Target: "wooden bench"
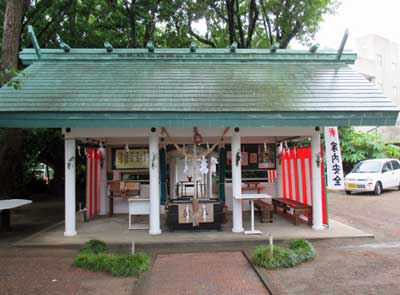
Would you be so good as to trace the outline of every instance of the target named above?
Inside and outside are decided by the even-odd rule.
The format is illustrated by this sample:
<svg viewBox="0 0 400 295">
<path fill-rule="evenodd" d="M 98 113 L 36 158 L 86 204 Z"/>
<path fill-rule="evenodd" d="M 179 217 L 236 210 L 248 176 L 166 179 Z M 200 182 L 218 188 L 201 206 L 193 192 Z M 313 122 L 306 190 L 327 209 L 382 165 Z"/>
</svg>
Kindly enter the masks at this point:
<svg viewBox="0 0 400 295">
<path fill-rule="evenodd" d="M 273 221 L 273 214 L 274 206 L 271 204 L 266 202 L 266 201 L 259 199 L 254 201 L 254 205 L 257 209 L 259 213 L 260 218 L 260 222 L 267 222 L 272 223 Z"/>
<path fill-rule="evenodd" d="M 308 220 L 308 224 L 312 225 L 312 206 L 306 205 L 290 199 L 282 198 L 273 198 L 272 201 L 274 209 L 274 212 L 277 213 L 277 207 L 282 208 L 284 214 L 285 214 L 291 209 L 293 210 L 294 224 L 297 225 L 300 223 L 300 215 L 307 213 L 309 214 Z"/>
</svg>

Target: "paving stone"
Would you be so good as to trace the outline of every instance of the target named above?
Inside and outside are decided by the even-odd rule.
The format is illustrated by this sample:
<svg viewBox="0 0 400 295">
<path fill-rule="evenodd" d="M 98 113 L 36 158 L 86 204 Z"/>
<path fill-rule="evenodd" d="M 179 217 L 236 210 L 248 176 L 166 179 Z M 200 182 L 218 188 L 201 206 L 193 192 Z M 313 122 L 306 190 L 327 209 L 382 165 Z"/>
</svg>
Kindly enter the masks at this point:
<svg viewBox="0 0 400 295">
<path fill-rule="evenodd" d="M 162 295 L 175 294 L 196 294 L 200 295 L 211 294 L 255 294 L 268 294 L 267 290 L 244 256 L 241 252 L 215 252 L 211 253 L 190 253 L 168 254 L 158 254 L 149 277 L 144 286 L 144 294 L 149 295 L 164 294 Z"/>
</svg>

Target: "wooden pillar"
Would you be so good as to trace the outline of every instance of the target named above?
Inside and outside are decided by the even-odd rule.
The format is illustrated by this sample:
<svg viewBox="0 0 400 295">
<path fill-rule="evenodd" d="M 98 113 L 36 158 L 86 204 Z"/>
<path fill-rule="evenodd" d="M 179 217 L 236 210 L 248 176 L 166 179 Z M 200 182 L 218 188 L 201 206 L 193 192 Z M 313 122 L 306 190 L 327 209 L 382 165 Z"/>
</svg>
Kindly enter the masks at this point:
<svg viewBox="0 0 400 295">
<path fill-rule="evenodd" d="M 324 229 L 323 225 L 322 216 L 323 216 L 322 211 L 322 198 L 321 181 L 321 177 L 320 166 L 322 162 L 321 151 L 321 143 L 320 136 L 319 127 L 316 127 L 316 131 L 312 133 L 311 142 L 311 150 L 312 172 L 312 198 L 313 220 L 313 224 L 312 228 L 316 230 L 320 230 Z"/>
<path fill-rule="evenodd" d="M 166 161 L 166 151 L 165 147 L 161 147 L 159 151 L 160 167 L 160 204 L 165 205 L 167 192 L 166 179 L 167 166 Z"/>
<path fill-rule="evenodd" d="M 280 148 L 278 144 L 276 147 L 276 176 L 275 191 L 276 197 L 281 198 L 282 196 L 282 164 L 280 161 L 280 154 L 279 156 Z"/>
<path fill-rule="evenodd" d="M 170 185 L 169 189 L 170 199 L 175 199 L 176 195 L 176 191 L 175 193 L 176 187 L 176 181 L 177 183 L 176 176 L 176 159 L 174 156 L 172 159 L 171 157 L 169 164 L 170 162 L 170 181 L 169 185 Z"/>
<path fill-rule="evenodd" d="M 218 158 L 219 167 L 218 171 L 219 177 L 219 198 L 220 202 L 225 203 L 226 198 L 225 193 L 225 181 L 226 161 L 226 152 L 224 147 L 220 147 L 219 150 L 219 160 Z"/>
<path fill-rule="evenodd" d="M 243 232 L 242 217 L 242 205 L 241 200 L 235 198 L 241 196 L 241 159 L 240 161 L 241 153 L 241 147 L 240 134 L 239 128 L 235 128 L 232 137 L 232 166 L 232 206 L 233 204 L 232 211 L 233 225 L 232 232 L 239 233 Z"/>
<path fill-rule="evenodd" d="M 160 181 L 159 172 L 159 137 L 156 128 L 152 128 L 149 137 L 149 161 L 150 195 L 150 225 L 149 234 L 154 235 L 161 234 L 160 223 L 160 186 L 159 179 Z"/>
<path fill-rule="evenodd" d="M 208 169 L 207 178 L 207 197 L 210 199 L 212 196 L 212 179 L 211 162 L 211 158 L 212 158 L 211 154 L 207 156 Z"/>
<path fill-rule="evenodd" d="M 76 151 L 75 153 L 76 144 L 75 139 L 65 139 L 65 229 L 64 236 L 74 236 L 77 234 L 76 229 L 76 173 L 75 169 L 76 165 Z"/>
</svg>

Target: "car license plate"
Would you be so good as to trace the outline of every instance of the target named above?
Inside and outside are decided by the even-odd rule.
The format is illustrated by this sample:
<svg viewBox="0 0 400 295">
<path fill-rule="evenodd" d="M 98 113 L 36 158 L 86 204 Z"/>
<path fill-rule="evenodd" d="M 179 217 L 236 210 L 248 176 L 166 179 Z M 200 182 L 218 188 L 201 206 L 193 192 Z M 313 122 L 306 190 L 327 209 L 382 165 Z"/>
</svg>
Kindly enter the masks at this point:
<svg viewBox="0 0 400 295">
<path fill-rule="evenodd" d="M 352 183 L 350 183 L 346 186 L 348 186 L 348 188 L 356 188 L 356 184 Z"/>
</svg>

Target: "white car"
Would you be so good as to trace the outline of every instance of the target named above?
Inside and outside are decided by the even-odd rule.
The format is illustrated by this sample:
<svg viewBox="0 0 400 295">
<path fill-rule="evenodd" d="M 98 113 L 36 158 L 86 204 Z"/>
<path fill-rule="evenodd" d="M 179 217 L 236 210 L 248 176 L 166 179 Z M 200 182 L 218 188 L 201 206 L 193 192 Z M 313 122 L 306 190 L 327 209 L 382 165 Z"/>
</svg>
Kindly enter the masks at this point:
<svg viewBox="0 0 400 295">
<path fill-rule="evenodd" d="M 347 174 L 344 181 L 346 194 L 350 194 L 353 192 L 372 192 L 376 195 L 380 195 L 384 189 L 397 188 L 400 190 L 400 162 L 396 159 L 374 159 L 372 160 L 366 160 L 358 163 L 348 175 Z"/>
</svg>

